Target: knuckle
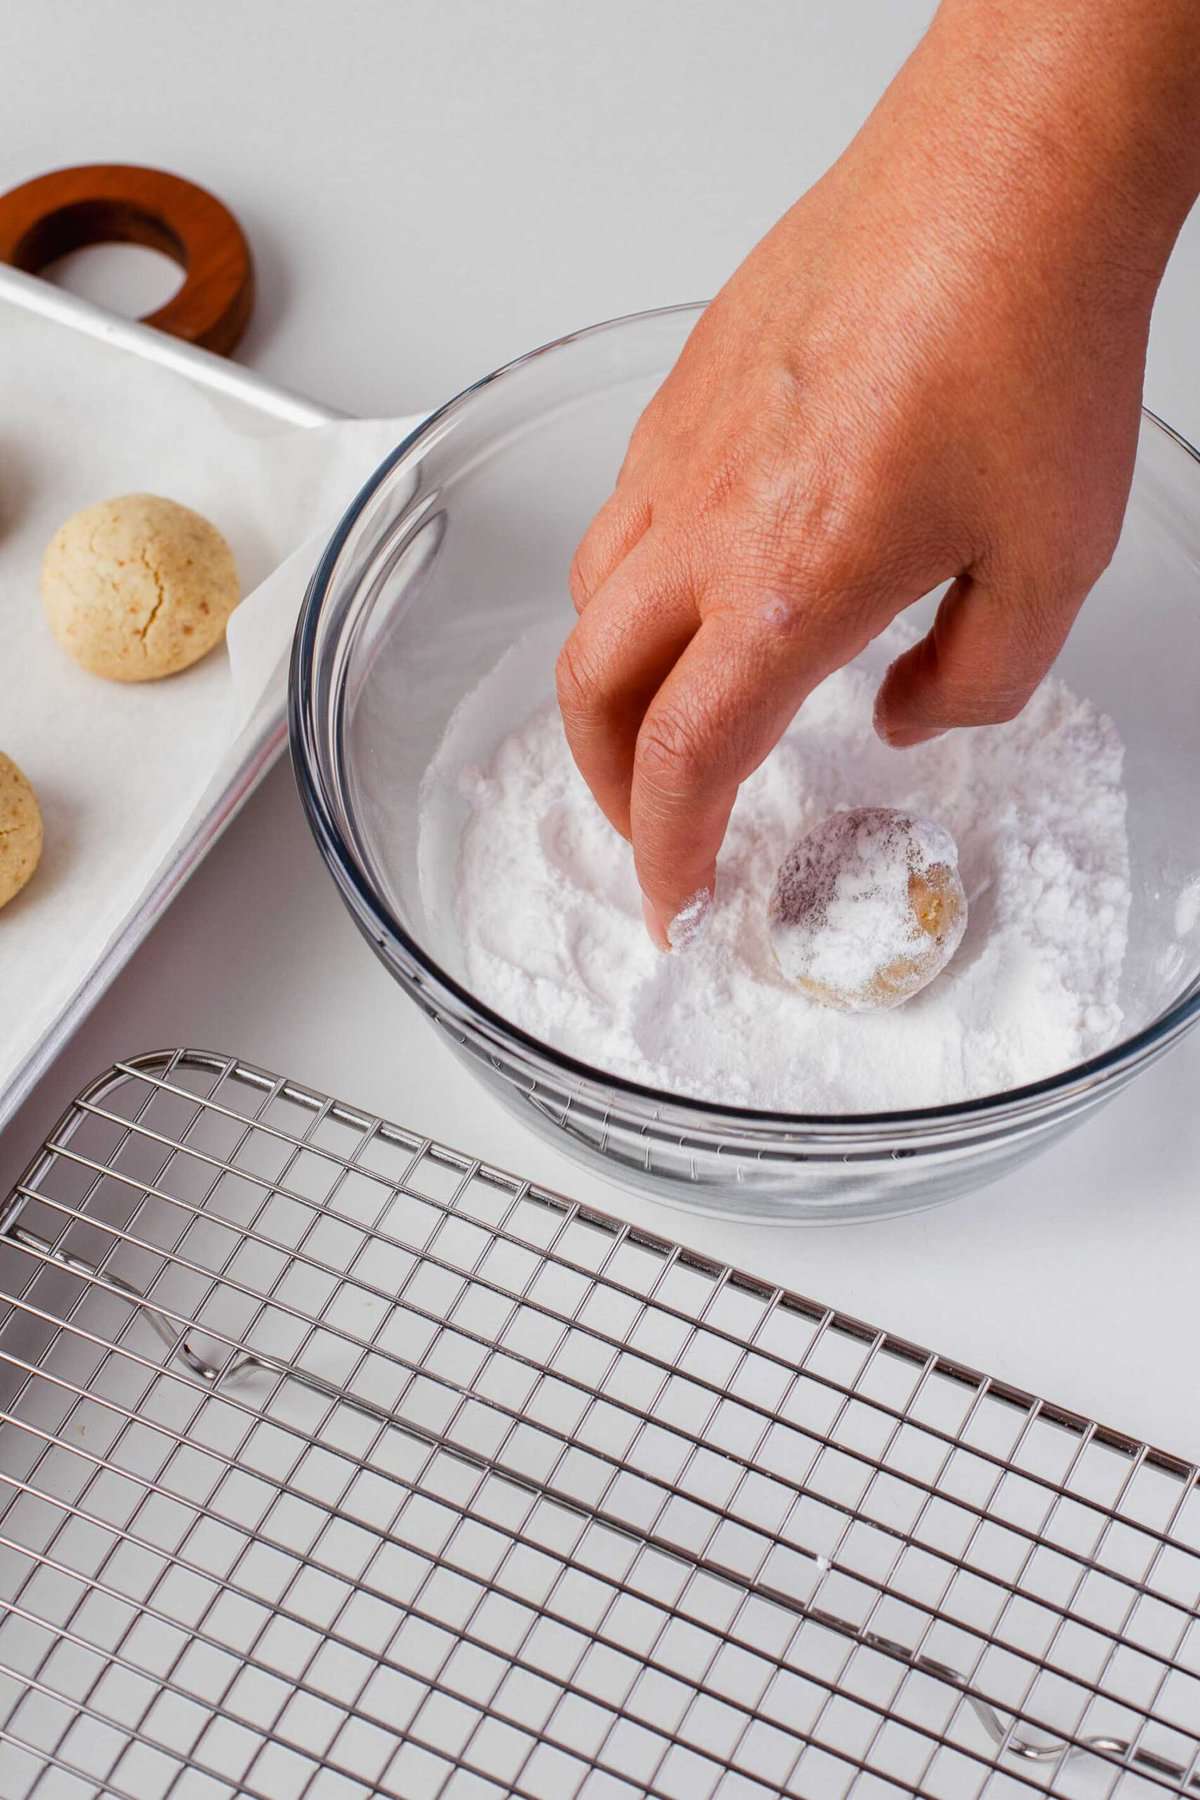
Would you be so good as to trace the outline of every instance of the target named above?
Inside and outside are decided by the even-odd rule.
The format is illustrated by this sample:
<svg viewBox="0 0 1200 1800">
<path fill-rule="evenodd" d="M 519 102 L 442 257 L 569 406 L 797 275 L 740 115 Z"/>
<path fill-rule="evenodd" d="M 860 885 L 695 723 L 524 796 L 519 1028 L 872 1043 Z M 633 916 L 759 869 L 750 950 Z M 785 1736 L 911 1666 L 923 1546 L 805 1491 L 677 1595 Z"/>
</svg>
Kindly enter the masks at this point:
<svg viewBox="0 0 1200 1800">
<path fill-rule="evenodd" d="M 998 724 L 1010 722 L 1018 717 L 1029 699 L 1031 690 L 1023 685 L 1020 689 L 1006 687 L 990 694 L 977 703 L 976 710 L 979 716 L 975 722 L 986 724 Z"/>
<path fill-rule="evenodd" d="M 610 501 L 595 517 L 574 552 L 569 571 L 569 588 L 577 611 L 582 612 L 602 583 L 607 573 L 611 557 L 608 551 L 608 542 L 611 534 Z"/>
<path fill-rule="evenodd" d="M 858 642 L 865 628 L 879 629 L 878 615 L 886 609 L 890 617 L 889 596 L 895 586 L 886 552 L 864 559 L 861 545 L 844 544 L 838 536 L 824 536 L 817 542 L 802 528 L 790 538 L 781 537 L 767 524 L 741 541 L 717 587 L 733 595 L 736 609 L 781 638 L 801 638 L 814 644 L 830 640 Z"/>
<path fill-rule="evenodd" d="M 576 635 L 572 634 L 560 649 L 556 664 L 556 691 L 560 710 L 568 723 L 581 719 L 594 712 L 602 702 L 603 687 L 595 666 L 578 644 Z"/>
<path fill-rule="evenodd" d="M 637 468 L 652 450 L 661 424 L 663 402 L 660 390 L 650 401 L 639 416 L 630 435 L 620 473 L 622 479 Z"/>
<path fill-rule="evenodd" d="M 760 603 L 759 611 L 763 623 L 782 637 L 794 637 L 806 633 L 811 618 L 811 602 L 809 596 L 786 584 L 772 581 L 766 584 Z"/>
<path fill-rule="evenodd" d="M 650 526 L 652 511 L 648 498 L 626 491 L 622 483 L 617 489 L 596 514 L 574 553 L 568 576 L 569 591 L 577 611 L 581 613 Z"/>
<path fill-rule="evenodd" d="M 967 726 L 982 726 L 1008 723 L 1021 714 L 1037 682 L 1002 680 L 983 685 L 965 685 L 948 695 L 945 709 L 950 723 Z"/>
<path fill-rule="evenodd" d="M 843 609 L 886 583 L 882 556 L 872 559 L 864 555 L 864 541 L 871 535 L 866 533 L 858 540 L 839 525 L 826 530 L 802 557 L 803 581 L 819 608 L 833 606 Z"/>
<path fill-rule="evenodd" d="M 779 622 L 783 625 L 806 626 L 824 611 L 851 612 L 902 582 L 909 562 L 921 561 L 920 546 L 908 544 L 879 517 L 878 496 L 861 491 L 856 481 L 846 477 L 835 485 L 798 486 L 795 482 L 759 482 L 743 513 L 736 556 L 746 578 L 779 598 Z"/>
<path fill-rule="evenodd" d="M 659 708 L 644 721 L 635 746 L 635 779 L 645 788 L 668 795 L 678 794 L 690 785 L 701 765 L 700 738 L 696 722 L 687 714 L 672 708 Z"/>
<path fill-rule="evenodd" d="M 596 585 L 592 572 L 592 558 L 586 540 L 576 549 L 569 568 L 568 585 L 573 605 L 578 613 L 582 613 L 592 596 Z"/>
<path fill-rule="evenodd" d="M 900 515 L 881 506 L 880 488 L 865 488 L 857 477 L 847 475 L 830 491 L 823 492 L 807 505 L 801 518 L 792 522 L 791 554 L 795 569 L 815 593 L 849 604 L 866 595 L 909 584 L 938 551 L 926 530 L 904 532 L 899 523 Z"/>
</svg>

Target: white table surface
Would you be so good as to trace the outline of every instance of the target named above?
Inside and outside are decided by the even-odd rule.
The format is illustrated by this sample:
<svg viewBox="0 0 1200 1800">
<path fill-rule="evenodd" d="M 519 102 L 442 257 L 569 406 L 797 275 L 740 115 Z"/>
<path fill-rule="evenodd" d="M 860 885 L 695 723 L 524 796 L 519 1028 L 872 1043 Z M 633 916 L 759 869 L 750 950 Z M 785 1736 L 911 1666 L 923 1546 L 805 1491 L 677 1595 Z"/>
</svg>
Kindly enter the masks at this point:
<svg viewBox="0 0 1200 1800">
<path fill-rule="evenodd" d="M 123 159 L 168 166 L 210 185 L 241 215 L 257 254 L 261 295 L 241 356 L 276 381 L 353 412 L 396 413 L 426 407 L 526 347 L 593 319 L 710 292 L 761 231 L 839 150 L 915 39 L 930 9 L 916 0 L 569 0 L 413 0 L 300 7 L 292 0 L 202 9 L 8 0 L 6 41 L 21 78 L 8 84 L 0 186 L 67 162 Z M 1197 1274 L 1200 1270 L 1200 1037 L 1174 1053 L 1074 1137 L 1007 1182 L 926 1215 L 870 1226 L 806 1229 L 737 1227 L 667 1210 L 580 1172 L 471 1084 L 418 1012 L 391 986 L 352 926 L 311 842 L 286 766 L 260 790 L 0 1141 L 0 1182 L 7 1186 L 78 1088 L 117 1056 L 178 1044 L 235 1052 L 621 1214 L 1178 1452 L 1200 1458 Z M 1154 328 L 1147 398 L 1190 438 L 1200 438 L 1200 367 L 1194 322 L 1200 281 L 1200 218 L 1192 219 L 1168 275 Z"/>
</svg>

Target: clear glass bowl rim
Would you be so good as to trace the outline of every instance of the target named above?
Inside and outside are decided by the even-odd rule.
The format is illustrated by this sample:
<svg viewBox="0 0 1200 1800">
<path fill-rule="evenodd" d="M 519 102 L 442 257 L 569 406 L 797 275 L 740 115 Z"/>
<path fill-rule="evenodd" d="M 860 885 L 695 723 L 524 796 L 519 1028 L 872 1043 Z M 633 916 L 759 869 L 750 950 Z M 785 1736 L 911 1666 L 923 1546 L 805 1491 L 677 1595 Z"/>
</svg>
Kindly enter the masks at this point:
<svg viewBox="0 0 1200 1800">
<path fill-rule="evenodd" d="M 292 762 L 304 809 L 324 860 L 365 937 L 407 989 L 413 978 L 403 964 L 409 960 L 423 976 L 422 985 L 495 1038 L 543 1066 L 552 1078 L 567 1077 L 650 1106 L 656 1119 L 692 1115 L 701 1130 L 721 1125 L 754 1133 L 854 1135 L 866 1129 L 937 1129 L 1071 1097 L 1100 1082 L 1110 1080 L 1162 1048 L 1200 1015 L 1200 985 L 1195 985 L 1147 1026 L 1095 1057 L 1031 1084 L 940 1106 L 871 1113 L 812 1114 L 782 1113 L 728 1105 L 650 1087 L 581 1061 L 536 1038 L 485 1004 L 443 969 L 399 923 L 381 899 L 342 830 L 323 770 L 316 716 L 315 658 L 320 621 L 345 543 L 361 515 L 393 472 L 406 460 L 418 460 L 423 443 L 440 425 L 468 407 L 477 394 L 516 375 L 532 362 L 576 343 L 654 319 L 699 314 L 704 303 L 682 303 L 619 316 L 555 338 L 483 376 L 428 415 L 375 469 L 342 515 L 312 575 L 298 617 L 291 657 L 288 706 Z M 1142 416 L 1200 467 L 1200 450 L 1153 411 L 1143 406 Z"/>
</svg>

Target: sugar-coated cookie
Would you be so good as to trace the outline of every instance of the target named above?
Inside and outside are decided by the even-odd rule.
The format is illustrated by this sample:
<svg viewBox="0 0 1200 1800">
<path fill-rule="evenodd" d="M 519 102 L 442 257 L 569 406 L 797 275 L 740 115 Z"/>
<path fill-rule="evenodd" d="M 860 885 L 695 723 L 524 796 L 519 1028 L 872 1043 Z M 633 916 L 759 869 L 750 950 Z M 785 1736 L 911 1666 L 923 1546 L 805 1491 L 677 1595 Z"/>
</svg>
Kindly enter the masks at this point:
<svg viewBox="0 0 1200 1800">
<path fill-rule="evenodd" d="M 868 807 L 833 814 L 797 842 L 781 866 L 770 905 L 769 934 L 781 972 L 814 1000 L 843 1012 L 858 1012 L 897 1006 L 921 990 L 941 971 L 961 942 L 967 922 L 967 901 L 958 870 L 957 848 L 949 832 L 938 823 L 886 807 Z"/>
<path fill-rule="evenodd" d="M 40 860 L 43 841 L 43 828 L 41 814 L 33 788 L 18 766 L 6 755 L 0 752 L 0 908 L 13 898 L 31 878 Z"/>
<path fill-rule="evenodd" d="M 203 657 L 220 639 L 240 596 L 234 555 L 222 535 L 200 514 L 171 500 L 150 494 L 132 494 L 101 502 L 75 514 L 56 532 L 45 553 L 42 572 L 42 598 L 55 638 L 83 668 L 117 682 L 150 680 L 176 673 Z"/>
</svg>

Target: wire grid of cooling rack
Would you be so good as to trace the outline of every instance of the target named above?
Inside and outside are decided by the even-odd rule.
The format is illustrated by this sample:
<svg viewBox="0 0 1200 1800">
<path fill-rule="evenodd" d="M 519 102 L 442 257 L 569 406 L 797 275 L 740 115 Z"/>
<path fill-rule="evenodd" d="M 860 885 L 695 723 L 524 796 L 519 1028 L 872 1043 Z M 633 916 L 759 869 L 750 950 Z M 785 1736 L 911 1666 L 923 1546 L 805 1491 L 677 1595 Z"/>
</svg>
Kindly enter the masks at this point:
<svg viewBox="0 0 1200 1800">
<path fill-rule="evenodd" d="M 1200 1500 L 1195 1469 L 927 1353 L 237 1061 L 183 1050 L 117 1066 L 80 1097 L 0 1216 L 0 1785 L 4 1799 L 283 1800 L 492 1796 L 828 1797 L 1200 1794 Z"/>
</svg>

